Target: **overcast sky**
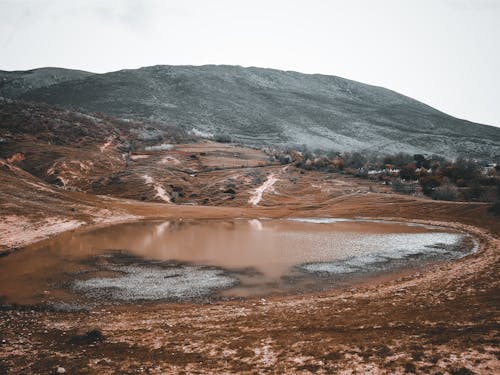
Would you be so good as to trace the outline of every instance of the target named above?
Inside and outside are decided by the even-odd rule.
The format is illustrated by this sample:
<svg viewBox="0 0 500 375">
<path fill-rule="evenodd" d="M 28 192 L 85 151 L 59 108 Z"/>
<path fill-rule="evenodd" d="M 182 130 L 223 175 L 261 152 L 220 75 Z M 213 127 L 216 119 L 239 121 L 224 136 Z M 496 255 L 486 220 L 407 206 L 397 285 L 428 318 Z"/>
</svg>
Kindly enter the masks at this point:
<svg viewBox="0 0 500 375">
<path fill-rule="evenodd" d="M 160 64 L 180 65 L 225 64 L 267 67 L 311 73 L 331 74 L 389 88 L 422 101 L 449 114 L 477 122 L 500 126 L 500 0 L 338 0 L 226 0 L 0 0 L 0 70 L 22 70 L 46 66 L 54 66 L 100 72 Z"/>
</svg>

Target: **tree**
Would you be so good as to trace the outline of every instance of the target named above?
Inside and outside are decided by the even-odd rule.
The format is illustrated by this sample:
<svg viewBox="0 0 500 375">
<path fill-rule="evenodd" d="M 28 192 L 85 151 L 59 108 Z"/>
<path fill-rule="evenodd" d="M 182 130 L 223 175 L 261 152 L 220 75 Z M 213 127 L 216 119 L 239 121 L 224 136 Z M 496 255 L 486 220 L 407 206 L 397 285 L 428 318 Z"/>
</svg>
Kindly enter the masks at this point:
<svg viewBox="0 0 500 375">
<path fill-rule="evenodd" d="M 413 157 L 413 158 L 415 162 L 416 168 L 422 168 L 425 161 L 425 157 L 421 154 L 415 154 Z"/>
<path fill-rule="evenodd" d="M 359 152 L 355 152 L 353 153 L 346 153 L 344 156 L 344 165 L 351 168 L 358 169 L 364 166 L 367 161 L 366 157 L 360 153 Z"/>
<path fill-rule="evenodd" d="M 399 175 L 401 179 L 408 180 L 416 180 L 416 176 L 415 169 L 416 169 L 415 164 L 410 164 L 403 166 L 400 170 Z"/>
<path fill-rule="evenodd" d="M 423 193 L 428 196 L 431 196 L 435 189 L 441 185 L 442 181 L 438 176 L 434 175 L 430 175 L 430 176 L 423 177 L 419 180 L 419 184 L 421 185 Z"/>
</svg>

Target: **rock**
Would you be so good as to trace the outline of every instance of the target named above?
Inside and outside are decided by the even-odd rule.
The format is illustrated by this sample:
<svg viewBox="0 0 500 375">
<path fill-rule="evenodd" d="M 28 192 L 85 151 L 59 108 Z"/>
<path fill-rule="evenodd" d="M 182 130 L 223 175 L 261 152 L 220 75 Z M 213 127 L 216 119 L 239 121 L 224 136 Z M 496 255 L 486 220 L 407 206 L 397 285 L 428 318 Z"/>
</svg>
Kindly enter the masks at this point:
<svg viewBox="0 0 500 375">
<path fill-rule="evenodd" d="M 59 366 L 58 368 L 57 366 L 57 371 L 56 369 L 57 374 L 62 374 L 66 373 L 66 372 L 65 368 Z"/>
</svg>

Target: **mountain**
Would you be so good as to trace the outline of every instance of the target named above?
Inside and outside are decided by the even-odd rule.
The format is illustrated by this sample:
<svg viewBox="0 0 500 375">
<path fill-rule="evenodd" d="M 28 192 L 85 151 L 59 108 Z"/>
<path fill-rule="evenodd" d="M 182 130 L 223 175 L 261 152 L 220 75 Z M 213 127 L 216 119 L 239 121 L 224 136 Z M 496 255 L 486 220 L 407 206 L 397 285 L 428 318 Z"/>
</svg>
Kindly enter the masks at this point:
<svg viewBox="0 0 500 375">
<path fill-rule="evenodd" d="M 0 96 L 15 99 L 26 92 L 37 88 L 50 86 L 59 83 L 87 77 L 94 74 L 89 72 L 59 68 L 49 68 L 43 68 L 24 71 L 0 71 Z"/>
<path fill-rule="evenodd" d="M 89 112 L 99 112 L 123 118 L 150 120 L 178 126 L 183 129 L 215 135 L 222 134 L 246 145 L 279 145 L 284 146 L 305 145 L 313 149 L 344 151 L 374 151 L 382 153 L 400 152 L 434 154 L 453 158 L 462 155 L 490 158 L 500 155 L 500 129 L 455 118 L 408 97 L 387 89 L 332 76 L 250 67 L 208 65 L 204 66 L 155 66 L 132 70 L 124 70 L 103 74 L 63 71 L 59 79 L 48 79 L 44 86 L 42 80 L 28 80 L 32 88 L 19 88 L 17 98 L 28 101 L 43 102 L 65 108 Z M 12 89 L 7 85 L 3 95 L 8 96 Z"/>
</svg>

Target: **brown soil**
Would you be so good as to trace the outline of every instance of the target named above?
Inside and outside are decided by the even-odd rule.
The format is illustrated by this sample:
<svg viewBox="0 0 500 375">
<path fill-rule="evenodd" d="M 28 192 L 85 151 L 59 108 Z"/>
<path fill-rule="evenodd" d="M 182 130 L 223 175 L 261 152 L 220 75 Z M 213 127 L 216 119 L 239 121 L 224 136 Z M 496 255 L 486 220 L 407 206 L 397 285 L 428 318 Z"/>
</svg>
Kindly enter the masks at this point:
<svg viewBox="0 0 500 375">
<path fill-rule="evenodd" d="M 259 151 L 251 150 L 228 150 L 226 146 L 210 144 L 205 148 L 191 145 L 137 159 L 133 167 L 123 169 L 127 190 L 102 183 L 100 193 L 116 196 L 103 196 L 57 188 L 28 173 L 15 164 L 26 160 L 0 160 L 0 249 L 7 253 L 34 241 L 83 225 L 107 225 L 119 221 L 155 218 L 318 217 L 364 217 L 436 224 L 471 233 L 480 243 L 480 251 L 458 261 L 432 266 L 425 270 L 346 289 L 308 295 L 204 304 L 167 304 L 106 307 L 83 311 L 67 311 L 64 306 L 50 310 L 41 306 L 3 306 L 0 322 L 0 373 L 51 373 L 62 367 L 69 373 L 340 373 L 427 373 L 440 374 L 500 373 L 500 284 L 499 280 L 500 220 L 488 213 L 486 205 L 478 203 L 448 203 L 390 193 L 385 186 L 336 174 L 308 171 L 266 163 Z M 141 199 L 141 194 L 159 202 L 151 183 L 145 186 L 140 176 L 146 173 L 165 186 L 183 184 L 181 202 L 195 205 L 172 204 L 126 200 L 121 197 Z M 257 207 L 248 203 L 249 198 L 271 173 L 279 179 L 270 190 L 265 191 Z M 183 168 L 158 169 L 175 158 Z M 209 169 L 222 157 L 225 168 Z M 241 164 L 236 167 L 228 159 L 239 159 Z M 92 186 L 93 177 L 85 180 L 85 186 Z M 229 179 L 234 187 L 227 187 Z"/>
</svg>

